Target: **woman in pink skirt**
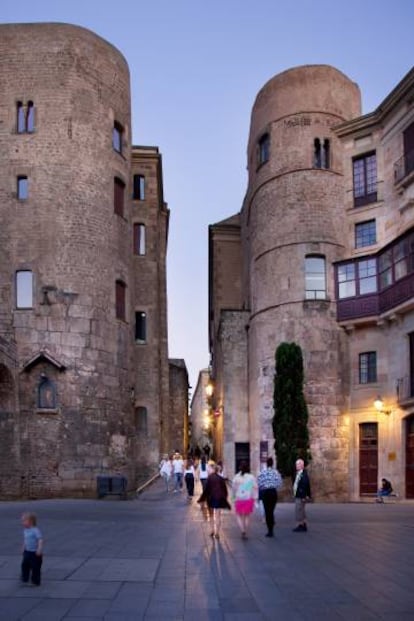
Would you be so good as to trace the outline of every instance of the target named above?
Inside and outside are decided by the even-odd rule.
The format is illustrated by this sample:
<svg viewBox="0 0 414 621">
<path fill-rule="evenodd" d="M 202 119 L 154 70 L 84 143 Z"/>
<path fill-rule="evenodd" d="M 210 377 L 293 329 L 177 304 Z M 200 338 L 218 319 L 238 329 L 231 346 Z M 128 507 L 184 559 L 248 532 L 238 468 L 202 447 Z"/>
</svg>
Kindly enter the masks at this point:
<svg viewBox="0 0 414 621">
<path fill-rule="evenodd" d="M 257 482 L 254 476 L 250 474 L 248 465 L 245 461 L 240 464 L 240 471 L 235 477 L 232 484 L 232 496 L 236 513 L 236 517 L 241 531 L 241 535 L 243 539 L 247 539 L 247 532 L 250 520 L 250 516 L 253 512 L 254 506 L 258 496 L 258 489 Z"/>
</svg>

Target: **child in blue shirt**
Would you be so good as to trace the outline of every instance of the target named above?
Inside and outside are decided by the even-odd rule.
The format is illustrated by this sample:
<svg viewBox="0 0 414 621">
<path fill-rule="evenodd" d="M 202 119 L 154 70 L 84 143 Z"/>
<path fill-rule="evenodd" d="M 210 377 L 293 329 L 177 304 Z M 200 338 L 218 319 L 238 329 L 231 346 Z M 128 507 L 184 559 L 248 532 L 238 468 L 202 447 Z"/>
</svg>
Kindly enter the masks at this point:
<svg viewBox="0 0 414 621">
<path fill-rule="evenodd" d="M 31 513 L 24 513 L 21 519 L 24 530 L 23 533 L 24 540 L 23 545 L 23 556 L 21 568 L 21 579 L 23 583 L 27 583 L 31 573 L 31 581 L 33 585 L 39 586 L 41 581 L 41 570 L 43 555 L 43 540 L 41 532 L 37 527 L 37 518 L 35 514 Z"/>
</svg>

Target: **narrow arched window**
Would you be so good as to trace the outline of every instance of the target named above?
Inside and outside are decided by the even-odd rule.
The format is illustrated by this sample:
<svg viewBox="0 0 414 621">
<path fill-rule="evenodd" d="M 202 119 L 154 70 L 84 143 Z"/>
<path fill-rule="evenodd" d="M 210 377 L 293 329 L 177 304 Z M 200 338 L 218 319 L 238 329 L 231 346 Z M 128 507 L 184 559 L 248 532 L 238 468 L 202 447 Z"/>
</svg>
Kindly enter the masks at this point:
<svg viewBox="0 0 414 621">
<path fill-rule="evenodd" d="M 305 257 L 305 295 L 306 299 L 326 299 L 326 273 L 325 256 L 309 255 Z"/>
<path fill-rule="evenodd" d="M 321 146 L 320 139 L 315 137 L 314 142 L 314 167 L 317 168 L 321 168 L 322 163 L 321 150 Z"/>
<path fill-rule="evenodd" d="M 25 114 L 25 109 L 22 101 L 18 101 L 16 105 L 16 113 L 17 129 L 17 133 L 23 133 L 26 131 Z"/>
<path fill-rule="evenodd" d="M 34 132 L 35 126 L 35 110 L 33 101 L 29 101 L 27 104 L 26 117 L 26 130 L 29 134 L 30 133 Z"/>
<path fill-rule="evenodd" d="M 314 138 L 314 144 L 313 167 L 320 169 L 329 169 L 331 156 L 330 149 L 330 140 L 326 139 Z"/>
<path fill-rule="evenodd" d="M 322 163 L 322 167 L 326 169 L 330 169 L 330 143 L 329 139 L 324 139 L 323 143 L 323 147 L 322 158 L 323 159 Z"/>
</svg>

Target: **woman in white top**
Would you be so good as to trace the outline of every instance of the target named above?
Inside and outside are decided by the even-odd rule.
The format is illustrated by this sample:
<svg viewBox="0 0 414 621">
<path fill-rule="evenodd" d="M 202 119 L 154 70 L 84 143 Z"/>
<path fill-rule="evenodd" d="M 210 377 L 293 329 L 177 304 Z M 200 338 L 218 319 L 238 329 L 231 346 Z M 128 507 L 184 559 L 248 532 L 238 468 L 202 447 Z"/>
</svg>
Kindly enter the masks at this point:
<svg viewBox="0 0 414 621">
<path fill-rule="evenodd" d="M 233 480 L 232 489 L 232 493 L 237 520 L 241 533 L 242 539 L 247 539 L 247 533 L 249 525 L 251 513 L 253 512 L 254 504 L 258 497 L 258 487 L 255 477 L 249 472 L 249 468 L 247 462 L 242 462 L 240 465 L 240 470 Z"/>
<path fill-rule="evenodd" d="M 165 455 L 160 465 L 160 474 L 161 476 L 164 480 L 166 487 L 166 491 L 168 494 L 169 490 L 169 483 L 171 479 L 173 470 L 172 463 L 172 458 L 167 455 Z"/>
</svg>

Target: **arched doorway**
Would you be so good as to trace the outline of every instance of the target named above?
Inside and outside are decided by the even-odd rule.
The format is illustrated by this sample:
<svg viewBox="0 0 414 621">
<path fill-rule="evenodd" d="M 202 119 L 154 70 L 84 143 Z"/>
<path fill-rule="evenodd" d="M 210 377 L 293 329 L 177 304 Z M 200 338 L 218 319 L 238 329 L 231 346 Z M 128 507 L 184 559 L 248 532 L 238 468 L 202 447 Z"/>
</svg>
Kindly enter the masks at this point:
<svg viewBox="0 0 414 621">
<path fill-rule="evenodd" d="M 406 498 L 414 498 L 414 414 L 406 418 L 406 488 Z"/>
</svg>

